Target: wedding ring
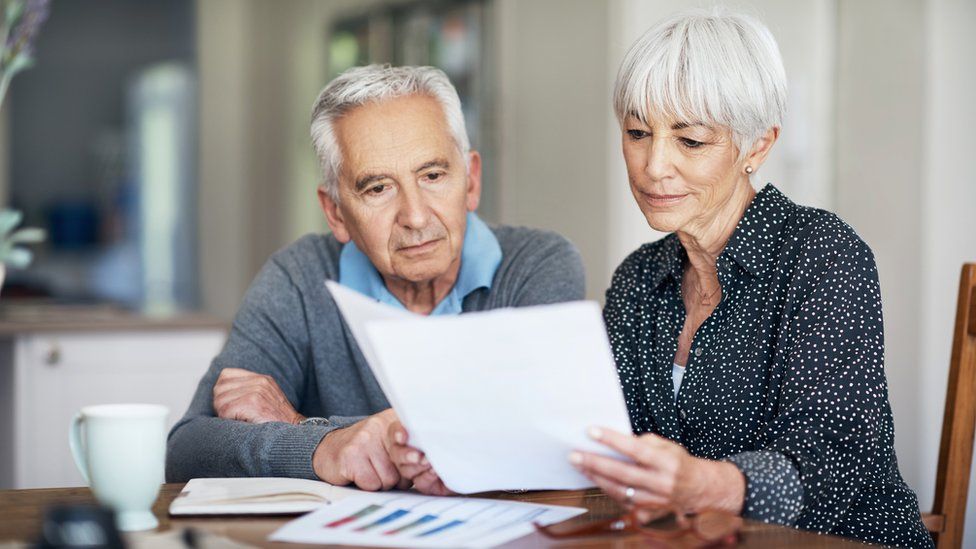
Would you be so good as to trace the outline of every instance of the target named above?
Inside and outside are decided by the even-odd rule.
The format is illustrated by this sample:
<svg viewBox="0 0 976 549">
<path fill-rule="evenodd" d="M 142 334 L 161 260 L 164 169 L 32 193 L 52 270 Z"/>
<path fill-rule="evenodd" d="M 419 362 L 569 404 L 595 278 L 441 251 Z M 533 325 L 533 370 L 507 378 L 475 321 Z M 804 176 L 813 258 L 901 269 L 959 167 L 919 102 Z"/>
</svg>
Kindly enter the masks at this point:
<svg viewBox="0 0 976 549">
<path fill-rule="evenodd" d="M 633 504 L 633 499 L 635 495 L 636 491 L 633 487 L 628 486 L 625 490 L 624 495 L 625 502 L 628 504 Z"/>
</svg>

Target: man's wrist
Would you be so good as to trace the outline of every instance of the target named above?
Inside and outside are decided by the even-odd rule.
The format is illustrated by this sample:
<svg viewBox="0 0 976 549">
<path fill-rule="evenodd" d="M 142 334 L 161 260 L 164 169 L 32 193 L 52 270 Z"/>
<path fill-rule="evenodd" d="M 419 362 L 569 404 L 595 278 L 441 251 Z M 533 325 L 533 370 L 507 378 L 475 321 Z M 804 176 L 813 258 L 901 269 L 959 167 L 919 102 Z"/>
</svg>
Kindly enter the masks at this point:
<svg viewBox="0 0 976 549">
<path fill-rule="evenodd" d="M 335 479 L 331 467 L 335 465 L 336 458 L 333 451 L 334 434 L 343 429 L 336 429 L 325 434 L 320 441 L 313 452 L 312 461 L 313 470 L 320 479 L 326 482 L 335 483 Z"/>
</svg>

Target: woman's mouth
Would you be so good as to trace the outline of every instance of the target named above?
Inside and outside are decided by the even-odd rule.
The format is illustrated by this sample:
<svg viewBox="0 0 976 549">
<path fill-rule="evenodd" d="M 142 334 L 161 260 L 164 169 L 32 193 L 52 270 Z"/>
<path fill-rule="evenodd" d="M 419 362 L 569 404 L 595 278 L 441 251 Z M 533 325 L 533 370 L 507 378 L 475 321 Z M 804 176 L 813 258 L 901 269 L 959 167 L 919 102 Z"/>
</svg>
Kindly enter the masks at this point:
<svg viewBox="0 0 976 549">
<path fill-rule="evenodd" d="M 673 194 L 651 193 L 641 191 L 640 193 L 644 201 L 648 204 L 654 207 L 666 207 L 674 205 L 682 201 L 689 194 Z"/>
</svg>

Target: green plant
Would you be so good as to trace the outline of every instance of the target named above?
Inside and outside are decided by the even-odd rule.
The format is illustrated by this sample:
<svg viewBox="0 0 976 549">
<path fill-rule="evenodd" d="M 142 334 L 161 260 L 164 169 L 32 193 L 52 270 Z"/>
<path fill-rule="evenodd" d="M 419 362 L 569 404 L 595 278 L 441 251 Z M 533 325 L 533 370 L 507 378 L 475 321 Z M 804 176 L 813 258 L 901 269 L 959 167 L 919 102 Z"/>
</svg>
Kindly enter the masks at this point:
<svg viewBox="0 0 976 549">
<path fill-rule="evenodd" d="M 0 0 L 0 104 L 2 102 L 13 75 L 33 65 L 33 45 L 41 25 L 47 18 L 49 11 L 49 0 Z"/>
<path fill-rule="evenodd" d="M 23 217 L 21 212 L 9 209 L 2 209 L 0 213 L 0 263 L 17 268 L 26 268 L 31 262 L 34 254 L 28 249 L 19 245 L 38 243 L 43 241 L 47 235 L 43 229 L 35 228 L 25 228 L 14 230 L 21 222 Z"/>
</svg>

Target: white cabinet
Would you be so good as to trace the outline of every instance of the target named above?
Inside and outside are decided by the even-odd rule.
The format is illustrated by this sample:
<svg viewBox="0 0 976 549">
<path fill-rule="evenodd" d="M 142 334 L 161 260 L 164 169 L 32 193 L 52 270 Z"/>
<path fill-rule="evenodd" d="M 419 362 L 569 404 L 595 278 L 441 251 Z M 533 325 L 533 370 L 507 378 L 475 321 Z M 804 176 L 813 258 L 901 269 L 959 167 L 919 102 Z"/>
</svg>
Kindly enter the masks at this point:
<svg viewBox="0 0 976 549">
<path fill-rule="evenodd" d="M 69 422 L 78 409 L 86 405 L 110 403 L 153 403 L 169 407 L 168 425 L 172 426 L 184 413 L 195 391 L 199 380 L 223 345 L 226 335 L 224 329 L 195 327 L 190 329 L 174 329 L 42 332 L 16 334 L 0 339 L 0 488 L 31 488 L 85 485 L 71 458 L 67 442 Z"/>
</svg>

